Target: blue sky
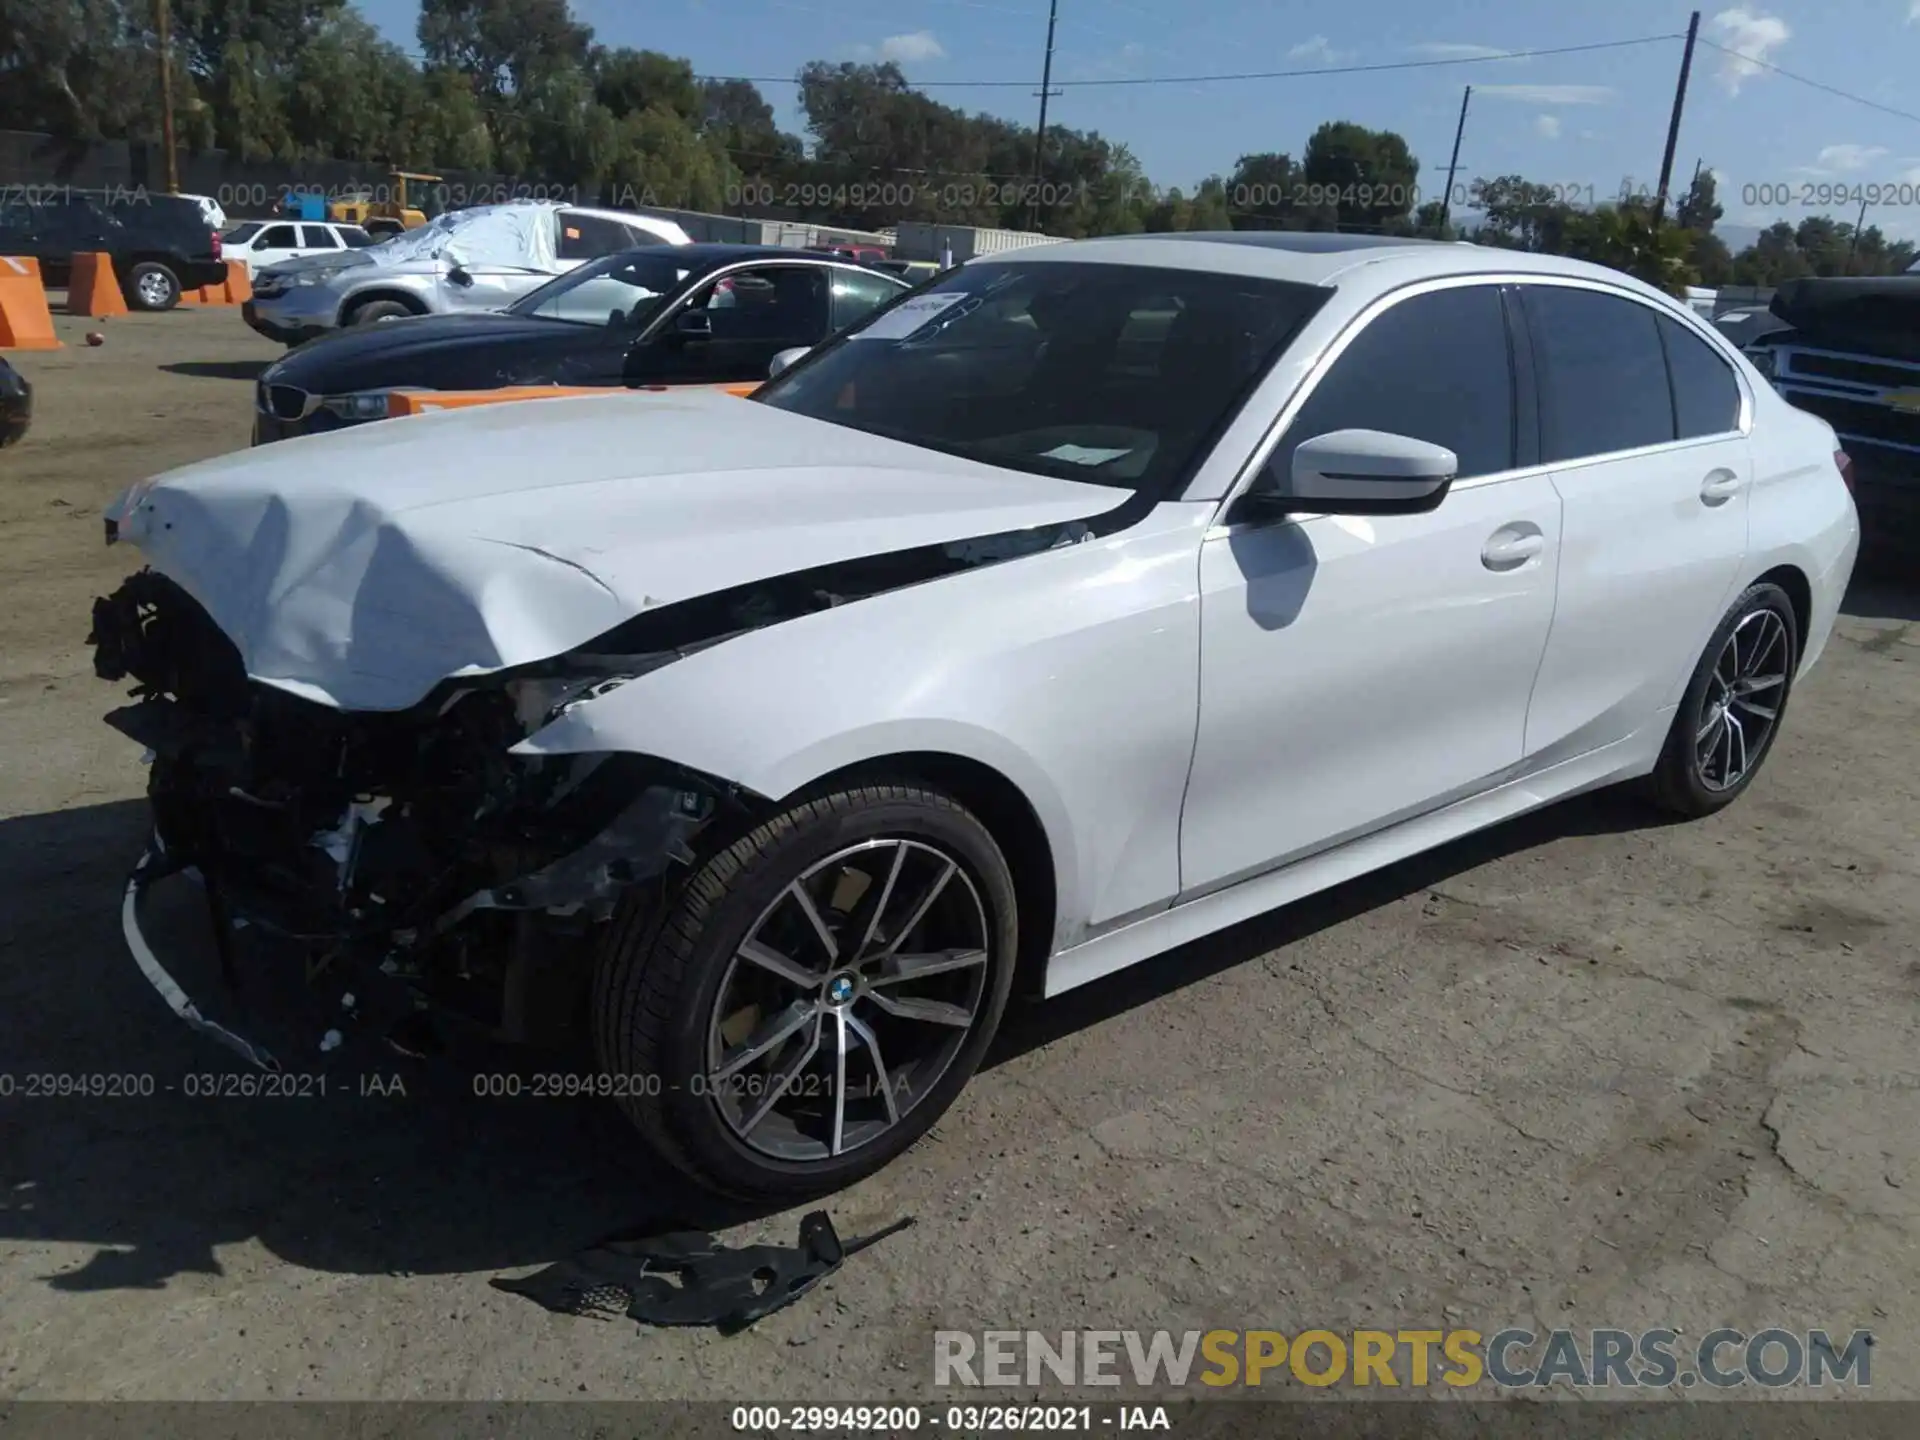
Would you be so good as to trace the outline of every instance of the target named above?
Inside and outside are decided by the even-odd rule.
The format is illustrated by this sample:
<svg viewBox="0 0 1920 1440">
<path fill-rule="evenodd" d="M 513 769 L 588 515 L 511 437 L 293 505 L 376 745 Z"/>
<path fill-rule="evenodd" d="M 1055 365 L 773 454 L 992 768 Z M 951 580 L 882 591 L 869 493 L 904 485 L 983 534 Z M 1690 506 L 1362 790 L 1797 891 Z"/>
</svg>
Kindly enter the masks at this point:
<svg viewBox="0 0 1920 1440">
<path fill-rule="evenodd" d="M 1190 186 L 1251 150 L 1299 150 L 1315 125 L 1343 118 L 1403 133 L 1421 162 L 1422 187 L 1439 193 L 1464 85 L 1475 87 L 1460 163 L 1463 178 L 1512 172 L 1602 197 L 1655 183 L 1682 49 L 1678 39 L 1645 46 L 1401 71 L 1188 85 L 1072 86 L 1053 100 L 1049 119 L 1128 143 L 1156 183 Z M 1684 32 L 1690 9 L 1661 0 L 1615 0 L 1604 6 L 1464 0 L 1061 0 L 1053 76 L 1059 82 L 1367 65 L 1581 45 Z M 585 0 L 573 9 L 604 41 L 685 55 L 703 75 L 791 76 L 806 60 L 892 58 L 943 102 L 1033 121 L 1048 0 Z M 1868 216 L 1892 234 L 1920 239 L 1920 123 L 1822 92 L 1703 45 L 1698 50 L 1674 170 L 1678 187 L 1702 159 L 1719 174 L 1725 228 L 1825 212 L 1851 219 L 1858 206 L 1805 187 L 1881 184 L 1896 192 Z M 1920 115 L 1920 0 L 1785 0 L 1703 8 L 1702 38 L 1894 109 Z M 395 40 L 414 48 L 415 0 L 361 0 L 362 10 Z M 763 85 L 787 129 L 802 130 L 791 85 Z M 936 81 L 1029 81 L 1001 89 L 944 88 Z M 1758 186 L 1780 187 L 1786 203 L 1768 205 Z"/>
</svg>

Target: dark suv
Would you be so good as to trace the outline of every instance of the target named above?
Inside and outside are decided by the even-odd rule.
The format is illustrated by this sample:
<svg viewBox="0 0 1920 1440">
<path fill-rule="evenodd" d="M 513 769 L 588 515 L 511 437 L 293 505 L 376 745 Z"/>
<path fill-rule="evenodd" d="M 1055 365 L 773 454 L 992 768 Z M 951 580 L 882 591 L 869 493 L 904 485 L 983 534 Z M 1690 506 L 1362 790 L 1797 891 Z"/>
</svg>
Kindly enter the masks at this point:
<svg viewBox="0 0 1920 1440">
<path fill-rule="evenodd" d="M 0 253 L 38 259 L 45 284 L 58 287 L 67 284 L 75 252 L 108 253 L 128 306 L 140 310 L 169 310 L 178 303 L 182 289 L 223 283 L 226 276 L 219 234 L 209 226 L 196 200 L 136 191 L 100 195 L 58 190 L 28 197 L 0 199 Z"/>
</svg>

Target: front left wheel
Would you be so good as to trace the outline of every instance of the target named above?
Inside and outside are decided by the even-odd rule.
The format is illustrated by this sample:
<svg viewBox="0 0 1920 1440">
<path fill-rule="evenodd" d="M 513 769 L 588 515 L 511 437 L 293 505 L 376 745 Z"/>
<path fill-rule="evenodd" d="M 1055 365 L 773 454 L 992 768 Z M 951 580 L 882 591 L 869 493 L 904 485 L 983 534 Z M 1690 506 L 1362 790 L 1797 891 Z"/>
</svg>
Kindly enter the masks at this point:
<svg viewBox="0 0 1920 1440">
<path fill-rule="evenodd" d="M 912 1145 L 947 1109 L 979 1065 L 1006 1007 L 1015 964 L 1017 909 L 1013 876 L 991 833 L 948 794 L 914 785 L 870 785 L 798 802 L 711 859 L 663 905 L 629 896 L 597 969 L 593 1023 L 596 1057 L 626 1112 L 655 1151 L 708 1189 L 737 1198 L 782 1203 L 839 1188 L 880 1168 Z"/>
</svg>

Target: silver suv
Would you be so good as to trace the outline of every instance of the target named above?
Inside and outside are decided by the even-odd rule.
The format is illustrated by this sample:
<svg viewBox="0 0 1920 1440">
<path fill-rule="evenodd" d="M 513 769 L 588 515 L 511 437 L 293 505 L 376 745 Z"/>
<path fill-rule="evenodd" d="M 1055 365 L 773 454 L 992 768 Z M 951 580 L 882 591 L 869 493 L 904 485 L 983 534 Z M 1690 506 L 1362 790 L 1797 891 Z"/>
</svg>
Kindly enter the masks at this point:
<svg viewBox="0 0 1920 1440">
<path fill-rule="evenodd" d="M 686 231 L 671 221 L 631 213 L 527 201 L 450 211 L 422 226 L 368 247 L 292 260 L 262 269 L 253 279 L 254 298 L 242 308 L 247 324 L 263 335 L 292 346 L 337 328 L 413 315 L 498 311 L 582 262 L 644 245 L 690 244 Z"/>
</svg>

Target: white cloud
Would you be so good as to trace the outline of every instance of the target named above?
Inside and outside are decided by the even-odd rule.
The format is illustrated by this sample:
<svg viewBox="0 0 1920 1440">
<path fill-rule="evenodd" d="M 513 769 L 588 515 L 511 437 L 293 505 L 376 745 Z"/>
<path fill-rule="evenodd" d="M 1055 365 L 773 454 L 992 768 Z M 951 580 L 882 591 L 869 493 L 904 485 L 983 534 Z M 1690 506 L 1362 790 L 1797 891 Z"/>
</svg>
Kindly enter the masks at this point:
<svg viewBox="0 0 1920 1440">
<path fill-rule="evenodd" d="M 1537 115 L 1534 125 L 1535 131 L 1540 137 L 1551 140 L 1559 138 L 1561 134 L 1561 122 L 1558 117 L 1548 114 Z"/>
<path fill-rule="evenodd" d="M 1595 105 L 1608 103 L 1617 97 L 1618 92 L 1610 87 L 1590 85 L 1558 85 L 1507 84 L 1474 86 L 1474 94 L 1544 105 Z"/>
<path fill-rule="evenodd" d="M 1908 23 L 1920 23 L 1920 0 L 1911 0 L 1908 16 Z"/>
<path fill-rule="evenodd" d="M 1286 53 L 1289 60 L 1310 62 L 1325 65 L 1334 65 L 1352 58 L 1352 52 L 1335 49 L 1324 35 L 1315 35 L 1308 40 L 1294 46 Z"/>
<path fill-rule="evenodd" d="M 1729 94 L 1737 94 L 1748 79 L 1763 73 L 1763 65 L 1770 62 L 1770 56 L 1791 38 L 1791 31 L 1784 21 L 1740 6 L 1721 11 L 1708 23 L 1720 36 L 1717 42 L 1733 53 L 1722 53 L 1718 78 Z"/>
<path fill-rule="evenodd" d="M 852 47 L 852 52 L 856 58 L 903 64 L 907 64 L 944 59 L 947 53 L 937 38 L 930 30 L 914 32 L 887 37 L 876 46 L 863 44 Z"/>
<path fill-rule="evenodd" d="M 1433 59 L 1464 59 L 1468 60 L 1506 58 L 1515 58 L 1512 52 L 1503 48 L 1471 43 L 1449 42 L 1425 42 L 1408 47 L 1414 52 Z M 1920 0 L 1914 0 L 1915 5 L 1920 7 Z"/>
<path fill-rule="evenodd" d="M 1876 160 L 1890 153 L 1885 147 L 1846 143 L 1823 147 L 1815 158 L 1819 167 L 1843 171 L 1853 171 L 1863 169 Z"/>
</svg>

